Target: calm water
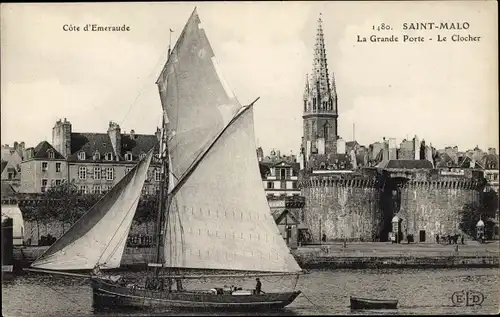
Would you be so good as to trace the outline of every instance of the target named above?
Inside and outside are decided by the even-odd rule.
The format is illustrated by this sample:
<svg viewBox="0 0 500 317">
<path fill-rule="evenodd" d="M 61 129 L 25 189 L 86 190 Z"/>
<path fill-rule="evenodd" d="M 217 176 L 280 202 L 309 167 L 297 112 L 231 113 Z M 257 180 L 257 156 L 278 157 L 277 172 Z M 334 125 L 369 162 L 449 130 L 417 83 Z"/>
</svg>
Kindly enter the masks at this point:
<svg viewBox="0 0 500 317">
<path fill-rule="evenodd" d="M 284 315 L 331 314 L 491 314 L 499 312 L 499 298 L 500 298 L 498 269 L 441 269 L 431 270 L 409 269 L 391 270 L 336 270 L 327 271 L 315 270 L 299 279 L 297 286 L 304 294 L 299 297 L 280 314 Z M 13 317 L 22 316 L 112 316 L 179 315 L 179 312 L 159 311 L 127 311 L 108 313 L 92 312 L 92 302 L 91 289 L 85 281 L 75 278 L 32 275 L 24 275 L 9 281 L 4 281 L 2 285 L 2 308 L 3 316 Z M 397 310 L 383 310 L 351 311 L 349 307 L 349 295 L 373 298 L 396 298 L 400 300 Z M 463 290 L 480 291 L 484 296 L 484 301 L 481 306 L 469 307 L 456 307 L 451 300 L 452 293 Z M 204 285 L 200 281 L 190 282 L 189 288 L 204 288 L 226 284 L 233 284 L 245 287 L 252 287 L 253 281 L 205 281 Z M 272 287 L 289 287 L 295 280 L 285 280 L 281 277 L 272 277 L 263 279 L 263 291 Z"/>
</svg>

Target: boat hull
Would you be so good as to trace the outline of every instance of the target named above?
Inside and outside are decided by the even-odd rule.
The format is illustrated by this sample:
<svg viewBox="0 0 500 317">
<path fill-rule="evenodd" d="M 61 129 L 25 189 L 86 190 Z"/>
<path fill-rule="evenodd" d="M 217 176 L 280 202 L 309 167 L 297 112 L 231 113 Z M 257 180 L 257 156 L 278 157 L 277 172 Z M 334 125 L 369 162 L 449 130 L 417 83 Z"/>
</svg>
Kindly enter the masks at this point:
<svg viewBox="0 0 500 317">
<path fill-rule="evenodd" d="M 246 295 L 214 294 L 199 292 L 181 291 L 183 292 L 174 291 L 170 292 L 166 291 L 154 291 L 141 288 L 134 288 L 122 286 L 99 279 L 92 278 L 91 283 L 93 294 L 93 306 L 98 309 L 121 308 L 135 308 L 162 307 L 174 309 L 191 310 L 232 310 L 245 311 L 281 309 L 293 302 L 301 291 Z"/>
<path fill-rule="evenodd" d="M 395 309 L 397 308 L 398 300 L 389 300 L 371 299 L 352 297 L 351 295 L 350 299 L 350 303 L 351 309 Z"/>
</svg>

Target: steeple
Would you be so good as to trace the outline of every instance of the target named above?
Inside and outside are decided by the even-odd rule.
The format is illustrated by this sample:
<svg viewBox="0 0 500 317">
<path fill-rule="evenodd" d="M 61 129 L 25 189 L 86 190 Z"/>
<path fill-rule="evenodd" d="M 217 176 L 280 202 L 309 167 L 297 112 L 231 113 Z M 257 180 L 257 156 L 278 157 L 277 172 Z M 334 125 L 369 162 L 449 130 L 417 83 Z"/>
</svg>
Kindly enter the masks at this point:
<svg viewBox="0 0 500 317">
<path fill-rule="evenodd" d="M 316 31 L 316 40 L 314 48 L 312 74 L 306 77 L 306 83 L 304 91 L 303 100 L 304 111 L 303 116 L 303 130 L 302 147 L 304 156 L 303 161 L 306 167 L 312 155 L 319 155 L 323 159 L 331 153 L 336 153 L 337 149 L 338 129 L 337 96 L 335 79 L 333 75 L 330 83 L 323 29 L 323 21 L 320 13 Z"/>
<path fill-rule="evenodd" d="M 313 71 L 312 76 L 312 81 L 315 86 L 315 90 L 319 92 L 321 100 L 327 102 L 330 89 L 326 52 L 324 40 L 323 25 L 321 14 L 318 20 L 318 24 L 316 36 L 316 41 L 314 49 Z"/>
</svg>

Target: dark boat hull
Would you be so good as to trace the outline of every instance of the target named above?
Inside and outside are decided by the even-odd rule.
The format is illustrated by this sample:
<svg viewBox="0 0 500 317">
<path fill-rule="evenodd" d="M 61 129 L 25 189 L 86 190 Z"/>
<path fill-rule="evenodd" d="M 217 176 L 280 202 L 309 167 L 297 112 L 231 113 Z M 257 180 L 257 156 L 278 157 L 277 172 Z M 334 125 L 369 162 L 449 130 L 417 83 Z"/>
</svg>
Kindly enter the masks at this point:
<svg viewBox="0 0 500 317">
<path fill-rule="evenodd" d="M 398 300 L 389 300 L 371 299 L 352 297 L 350 297 L 350 303 L 351 309 L 397 309 Z"/>
<path fill-rule="evenodd" d="M 194 292 L 185 291 L 181 292 L 153 291 L 140 288 L 125 287 L 99 279 L 92 278 L 91 283 L 93 294 L 93 306 L 98 309 L 121 308 L 135 308 L 162 307 L 174 309 L 201 310 L 232 310 L 245 311 L 281 309 L 293 302 L 300 293 L 300 291 L 277 293 L 271 293 L 248 295 L 213 294 L 200 292 Z"/>
</svg>

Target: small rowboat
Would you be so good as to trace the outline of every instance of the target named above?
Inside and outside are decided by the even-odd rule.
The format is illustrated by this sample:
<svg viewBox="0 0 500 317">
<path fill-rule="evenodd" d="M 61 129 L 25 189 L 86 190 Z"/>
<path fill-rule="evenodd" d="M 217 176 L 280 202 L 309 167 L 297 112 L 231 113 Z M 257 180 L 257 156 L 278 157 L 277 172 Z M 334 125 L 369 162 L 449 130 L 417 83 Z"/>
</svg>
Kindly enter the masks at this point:
<svg viewBox="0 0 500 317">
<path fill-rule="evenodd" d="M 387 300 L 387 299 L 381 300 L 383 299 L 374 299 L 360 298 L 351 296 L 350 299 L 350 305 L 351 309 L 395 309 L 397 308 L 398 300 L 392 299 Z"/>
</svg>

